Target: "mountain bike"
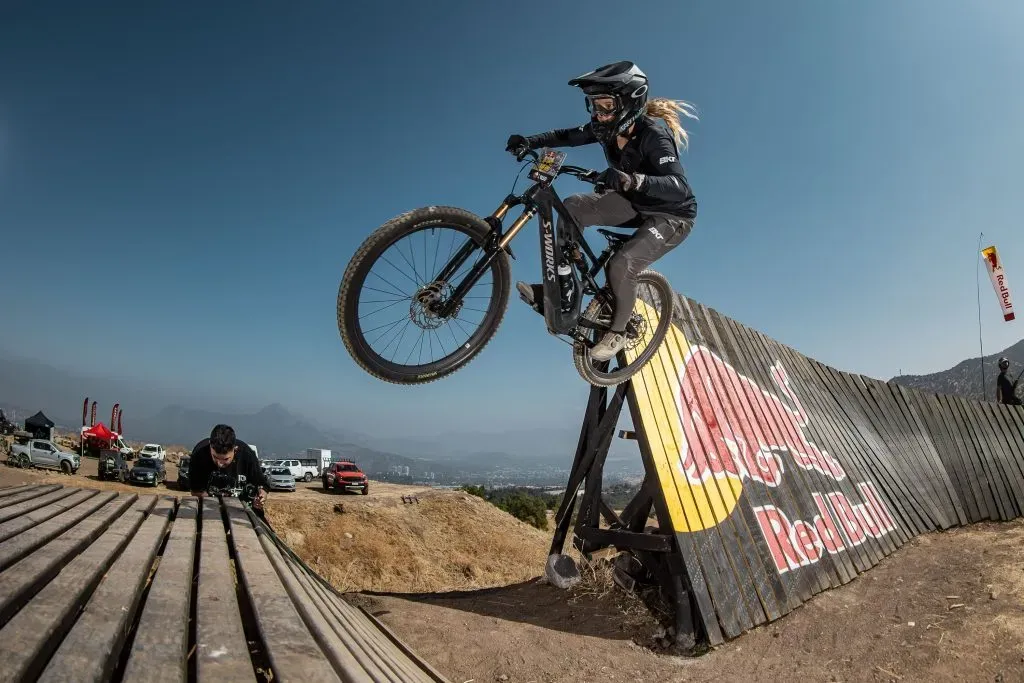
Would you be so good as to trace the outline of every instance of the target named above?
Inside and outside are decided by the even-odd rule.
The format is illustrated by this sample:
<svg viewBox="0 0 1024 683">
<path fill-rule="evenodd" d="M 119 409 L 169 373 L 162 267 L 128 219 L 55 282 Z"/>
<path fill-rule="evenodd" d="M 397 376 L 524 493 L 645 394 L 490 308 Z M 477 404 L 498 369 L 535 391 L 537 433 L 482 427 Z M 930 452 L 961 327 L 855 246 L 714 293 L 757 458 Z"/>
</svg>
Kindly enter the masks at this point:
<svg viewBox="0 0 1024 683">
<path fill-rule="evenodd" d="M 516 155 L 518 162 L 531 155 L 530 186 L 520 194 L 509 193 L 493 213 L 483 218 L 459 207 L 429 206 L 403 213 L 376 229 L 358 248 L 344 272 L 337 297 L 337 320 L 340 334 L 349 353 L 366 372 L 381 380 L 401 384 L 422 384 L 450 375 L 470 362 L 494 336 L 507 310 L 511 279 L 509 258 L 515 257 L 509 244 L 535 215 L 539 218 L 543 292 L 543 315 L 548 332 L 572 345 L 575 366 L 582 378 L 594 386 L 614 386 L 636 374 L 654 355 L 667 335 L 675 305 L 671 287 L 664 275 L 648 269 L 637 274 L 637 299 L 626 329 L 627 345 L 616 357 L 617 367 L 610 370 L 611 361 L 594 361 L 588 352 L 609 328 L 614 304 L 610 290 L 595 279 L 603 273 L 607 281 L 606 264 L 632 236 L 603 228 L 596 229 L 609 243 L 599 255 L 595 255 L 577 222 L 566 209 L 552 185 L 556 178 L 569 174 L 602 190 L 597 171 L 565 164 L 566 153 L 545 147 L 540 153 L 527 149 Z M 399 361 L 399 348 L 410 330 L 420 335 Z M 510 208 L 522 205 L 524 212 L 505 229 L 502 222 Z M 393 318 L 382 323 L 365 321 L 369 316 L 384 313 Z M 552 211 L 563 217 L 564 231 L 555 230 Z M 386 277 L 373 271 L 378 266 L 396 271 Z M 434 354 L 436 348 L 444 355 L 424 361 L 424 351 Z M 583 308 L 582 296 L 593 297 Z M 375 349 L 373 343 L 386 341 L 382 348 Z M 381 305 L 373 311 L 362 306 Z"/>
</svg>

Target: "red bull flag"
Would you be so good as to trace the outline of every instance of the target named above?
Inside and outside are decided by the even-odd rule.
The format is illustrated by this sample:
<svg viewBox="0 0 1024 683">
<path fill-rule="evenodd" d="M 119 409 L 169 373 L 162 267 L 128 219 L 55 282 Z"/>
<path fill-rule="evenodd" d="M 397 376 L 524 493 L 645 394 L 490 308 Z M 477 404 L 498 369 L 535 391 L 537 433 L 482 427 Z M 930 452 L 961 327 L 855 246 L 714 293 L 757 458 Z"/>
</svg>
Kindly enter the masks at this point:
<svg viewBox="0 0 1024 683">
<path fill-rule="evenodd" d="M 984 248 L 981 253 L 987 268 L 1003 314 L 1004 321 L 1012 321 L 1015 317 L 1009 288 L 1006 279 L 1002 263 L 999 257 L 995 245 Z"/>
</svg>

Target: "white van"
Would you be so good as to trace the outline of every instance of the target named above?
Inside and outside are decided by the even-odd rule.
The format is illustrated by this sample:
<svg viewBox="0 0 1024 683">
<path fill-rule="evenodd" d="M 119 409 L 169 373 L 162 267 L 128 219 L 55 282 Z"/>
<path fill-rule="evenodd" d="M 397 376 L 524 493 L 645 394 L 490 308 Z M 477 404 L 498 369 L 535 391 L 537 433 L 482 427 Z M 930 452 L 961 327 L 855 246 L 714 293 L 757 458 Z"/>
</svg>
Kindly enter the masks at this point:
<svg viewBox="0 0 1024 683">
<path fill-rule="evenodd" d="M 275 462 L 273 466 L 287 468 L 296 480 L 302 480 L 308 482 L 320 476 L 320 471 L 319 462 L 315 460 L 303 459 L 284 459 Z"/>
</svg>

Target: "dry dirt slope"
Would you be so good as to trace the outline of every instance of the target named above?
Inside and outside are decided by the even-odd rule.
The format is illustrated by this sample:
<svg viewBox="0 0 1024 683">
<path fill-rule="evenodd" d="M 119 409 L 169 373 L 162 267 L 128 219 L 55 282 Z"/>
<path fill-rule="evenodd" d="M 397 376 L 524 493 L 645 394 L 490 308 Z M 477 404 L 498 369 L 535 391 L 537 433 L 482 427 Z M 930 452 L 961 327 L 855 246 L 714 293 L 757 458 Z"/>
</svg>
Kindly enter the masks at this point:
<svg viewBox="0 0 1024 683">
<path fill-rule="evenodd" d="M 342 591 L 430 592 L 502 586 L 536 577 L 543 570 L 551 535 L 522 522 L 478 497 L 456 492 L 428 492 L 417 495 L 419 503 L 405 504 L 400 497 L 324 496 L 322 501 L 289 500 L 280 495 L 266 513 L 274 529 L 303 560 Z M 343 505 L 344 513 L 334 511 L 335 504 Z"/>
</svg>

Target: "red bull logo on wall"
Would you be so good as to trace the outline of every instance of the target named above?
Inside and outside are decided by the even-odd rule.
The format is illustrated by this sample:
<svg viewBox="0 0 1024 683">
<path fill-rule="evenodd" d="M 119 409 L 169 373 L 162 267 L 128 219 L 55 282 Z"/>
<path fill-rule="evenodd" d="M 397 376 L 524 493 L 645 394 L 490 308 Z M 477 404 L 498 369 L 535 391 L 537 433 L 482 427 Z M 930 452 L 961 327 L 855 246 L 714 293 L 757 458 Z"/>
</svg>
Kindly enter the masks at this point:
<svg viewBox="0 0 1024 683">
<path fill-rule="evenodd" d="M 738 503 L 745 485 L 752 483 L 774 489 L 783 483 L 789 466 L 817 473 L 828 481 L 843 482 L 848 476 L 841 462 L 806 436 L 810 418 L 794 389 L 792 379 L 778 360 L 767 369 L 776 391 L 768 391 L 704 346 L 690 344 L 677 325 L 672 325 L 665 343 L 648 365 L 632 379 L 632 391 L 649 450 L 661 484 L 670 517 L 677 532 L 694 532 L 710 529 L 727 519 Z M 855 485 L 864 502 L 852 501 L 841 492 L 809 492 L 794 488 L 794 494 L 811 496 L 819 513 L 811 520 L 800 520 L 773 505 L 751 506 L 779 573 L 819 561 L 823 554 L 839 552 L 896 529 L 894 520 L 871 482 L 860 482 Z M 657 315 L 644 301 L 637 302 L 649 319 Z"/>
</svg>

